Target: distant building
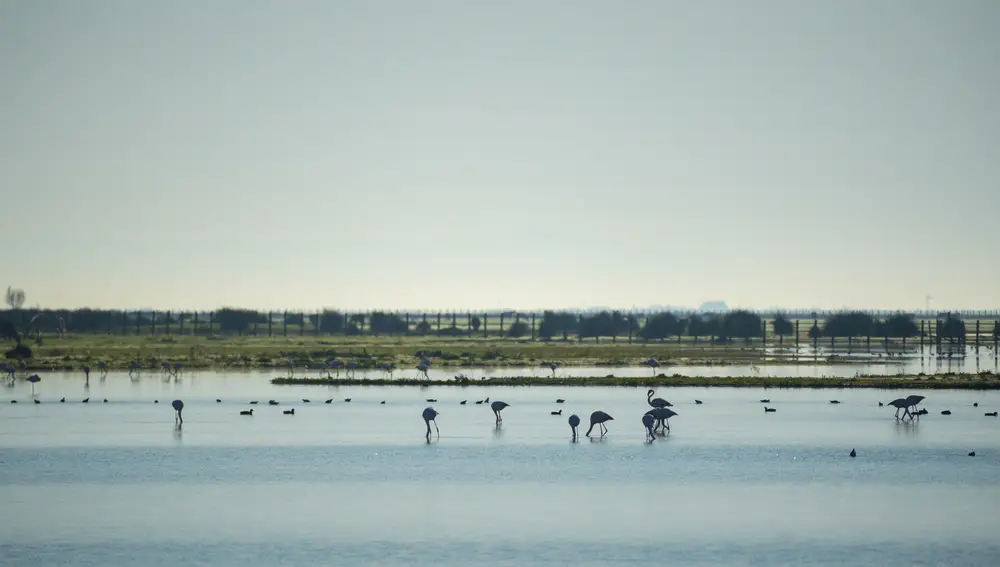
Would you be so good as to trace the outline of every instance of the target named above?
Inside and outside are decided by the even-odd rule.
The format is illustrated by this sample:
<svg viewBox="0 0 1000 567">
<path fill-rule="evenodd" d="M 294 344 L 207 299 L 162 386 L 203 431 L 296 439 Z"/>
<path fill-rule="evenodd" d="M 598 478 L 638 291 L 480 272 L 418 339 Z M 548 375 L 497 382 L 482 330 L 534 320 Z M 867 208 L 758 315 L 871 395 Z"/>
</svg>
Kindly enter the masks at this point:
<svg viewBox="0 0 1000 567">
<path fill-rule="evenodd" d="M 727 312 L 729 309 L 727 304 L 723 301 L 709 301 L 702 303 L 698 310 L 701 312 Z"/>
</svg>

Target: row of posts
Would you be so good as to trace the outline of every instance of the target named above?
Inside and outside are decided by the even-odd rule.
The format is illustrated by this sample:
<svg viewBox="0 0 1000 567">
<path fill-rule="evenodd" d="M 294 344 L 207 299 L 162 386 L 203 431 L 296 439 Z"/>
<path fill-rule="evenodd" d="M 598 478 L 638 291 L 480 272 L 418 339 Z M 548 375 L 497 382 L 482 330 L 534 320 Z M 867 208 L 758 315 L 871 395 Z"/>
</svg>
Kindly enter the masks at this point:
<svg viewBox="0 0 1000 567">
<path fill-rule="evenodd" d="M 945 338 L 939 334 L 940 320 L 930 321 L 920 320 L 919 346 L 934 344 L 940 349 Z M 358 323 L 359 334 L 364 335 L 364 320 L 370 321 L 370 315 L 359 314 L 355 315 L 344 315 L 346 324 Z M 488 338 L 490 334 L 489 326 L 490 316 L 486 314 L 479 318 L 483 338 Z M 530 313 L 530 339 L 537 340 L 536 313 Z M 975 320 L 974 347 L 979 348 L 981 341 L 981 321 Z M 633 343 L 636 331 L 632 319 L 628 317 L 627 343 Z M 466 314 L 467 333 L 474 337 L 473 319 L 479 317 L 470 312 Z M 191 319 L 192 333 L 197 334 L 200 326 L 200 312 L 194 312 Z M 269 312 L 266 319 L 267 335 L 274 336 L 274 314 Z M 162 334 L 171 334 L 171 312 L 166 310 Z M 152 311 L 150 319 L 150 334 L 157 335 L 157 311 Z M 794 322 L 794 341 L 797 347 L 801 341 L 800 322 L 797 318 Z M 208 333 L 213 333 L 216 324 L 214 311 L 207 314 Z M 298 326 L 298 336 L 306 335 L 305 313 L 298 313 L 301 322 Z M 498 335 L 503 336 L 508 313 L 500 313 Z M 129 324 L 128 312 L 122 312 L 122 335 L 128 334 Z M 283 312 L 281 334 L 288 337 L 288 312 Z M 184 334 L 186 318 L 182 312 L 177 322 L 178 334 Z M 320 336 L 320 320 L 321 314 L 317 313 L 317 320 L 309 334 Z M 949 344 L 965 347 L 967 340 L 964 336 L 949 340 Z M 142 317 L 135 316 L 135 335 L 141 335 Z M 765 343 L 767 335 L 767 320 L 762 322 L 760 341 Z M 439 333 L 442 328 L 442 313 L 438 312 L 436 316 L 436 326 Z M 453 312 L 450 316 L 452 328 L 457 328 L 458 314 Z M 404 313 L 403 318 L 406 328 L 410 329 L 411 313 Z M 259 333 L 259 323 L 255 321 L 251 330 L 255 336 Z M 419 315 L 423 324 L 428 325 L 428 313 L 423 313 Z M 521 314 L 513 313 L 514 324 L 521 323 Z M 853 347 L 855 337 L 847 337 L 849 352 Z M 813 347 L 817 349 L 820 340 L 818 336 L 812 338 Z M 870 349 L 871 335 L 864 338 L 866 349 Z M 829 337 L 831 349 L 835 346 L 838 337 Z M 997 347 L 998 335 L 993 332 L 993 344 Z M 883 340 L 887 349 L 891 338 L 884 336 Z M 779 344 L 784 344 L 784 335 L 778 335 Z M 618 336 L 611 336 L 611 342 L 616 344 Z M 813 326 L 818 328 L 818 319 L 813 319 Z M 563 337 L 568 339 L 568 331 L 563 329 Z M 683 337 L 677 334 L 676 341 L 680 343 Z M 698 345 L 699 337 L 693 336 L 694 343 Z M 577 342 L 583 342 L 583 336 L 577 336 Z M 902 341 L 904 349 L 908 339 L 904 337 Z M 748 338 L 747 342 L 752 344 L 753 338 Z M 600 337 L 594 337 L 598 342 Z"/>
</svg>

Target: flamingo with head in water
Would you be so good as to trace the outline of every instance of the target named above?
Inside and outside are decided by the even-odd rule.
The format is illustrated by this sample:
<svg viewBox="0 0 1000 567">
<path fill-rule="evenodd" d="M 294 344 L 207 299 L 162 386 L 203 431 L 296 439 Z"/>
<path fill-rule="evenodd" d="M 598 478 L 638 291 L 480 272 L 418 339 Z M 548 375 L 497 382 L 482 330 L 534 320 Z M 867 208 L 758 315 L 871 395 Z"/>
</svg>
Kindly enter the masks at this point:
<svg viewBox="0 0 1000 567">
<path fill-rule="evenodd" d="M 655 436 L 653 428 L 655 421 L 652 415 L 651 416 L 648 412 L 642 416 L 641 420 L 646 430 L 646 437 L 647 441 L 651 441 L 655 440 Z"/>
<path fill-rule="evenodd" d="M 900 420 L 899 410 L 904 410 L 903 419 L 909 416 L 912 420 L 912 415 L 910 414 L 909 409 L 910 404 L 908 403 L 907 399 L 903 398 L 899 398 L 892 401 L 887 404 L 896 408 L 895 417 Z"/>
<path fill-rule="evenodd" d="M 647 411 L 646 414 L 652 417 L 656 422 L 658 429 L 669 431 L 670 428 L 668 419 L 677 415 L 677 413 L 668 408 L 654 408 L 654 409 Z"/>
<path fill-rule="evenodd" d="M 575 413 L 569 417 L 568 422 L 571 428 L 572 433 L 573 437 L 573 441 L 577 441 L 577 434 L 578 436 L 577 429 L 580 423 L 580 419 Z"/>
<path fill-rule="evenodd" d="M 429 379 L 428 373 L 429 363 L 424 363 L 426 362 L 422 361 L 416 366 L 418 373 L 423 375 L 424 378 Z"/>
<path fill-rule="evenodd" d="M 498 425 L 502 422 L 502 418 L 500 412 L 505 408 L 510 406 L 506 402 L 500 401 L 495 401 L 491 403 L 491 408 L 494 413 L 496 417 L 496 422 Z"/>
<path fill-rule="evenodd" d="M 599 426 L 601 437 L 605 436 L 608 432 L 605 422 L 615 419 L 606 412 L 599 410 L 592 413 L 590 419 L 590 426 L 585 435 L 590 437 L 591 432 L 595 426 Z"/>
<path fill-rule="evenodd" d="M 175 421 L 180 424 L 183 424 L 182 411 L 185 404 L 180 400 L 175 400 L 172 402 L 172 406 L 176 413 L 175 417 Z"/>
<path fill-rule="evenodd" d="M 429 442 L 431 434 L 430 425 L 433 421 L 436 433 L 440 436 L 436 418 L 440 414 L 433 407 L 428 407 L 423 410 L 422 415 L 427 428 L 426 433 L 426 438 Z"/>
</svg>

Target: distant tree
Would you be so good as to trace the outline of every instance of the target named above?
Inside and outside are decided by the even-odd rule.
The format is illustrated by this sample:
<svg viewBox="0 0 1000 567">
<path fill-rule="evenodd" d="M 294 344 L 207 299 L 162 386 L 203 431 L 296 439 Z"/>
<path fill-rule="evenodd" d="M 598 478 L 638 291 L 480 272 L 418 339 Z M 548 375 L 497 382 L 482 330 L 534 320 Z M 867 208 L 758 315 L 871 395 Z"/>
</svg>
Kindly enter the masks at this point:
<svg viewBox="0 0 1000 567">
<path fill-rule="evenodd" d="M 762 326 L 762 319 L 760 315 L 746 310 L 734 310 L 725 314 L 722 319 L 723 335 L 728 338 L 738 337 L 747 340 L 751 337 L 760 337 L 763 331 Z"/>
<path fill-rule="evenodd" d="M 406 334 L 409 330 L 405 320 L 397 314 L 379 311 L 371 312 L 369 326 L 373 334 Z"/>
<path fill-rule="evenodd" d="M 695 314 L 690 316 L 687 322 L 687 334 L 694 337 L 709 337 L 714 339 L 722 334 L 722 321 L 718 315 L 701 315 Z"/>
<path fill-rule="evenodd" d="M 994 322 L 993 336 L 996 337 L 1000 337 L 1000 320 L 998 320 Z"/>
<path fill-rule="evenodd" d="M 884 336 L 898 338 L 909 338 L 919 336 L 919 328 L 912 315 L 900 313 L 891 316 L 884 322 L 883 331 Z"/>
<path fill-rule="evenodd" d="M 661 312 L 648 317 L 645 323 L 638 333 L 640 337 L 647 340 L 662 339 L 672 336 L 681 335 L 684 331 L 684 324 L 675 314 L 668 312 Z"/>
<path fill-rule="evenodd" d="M 427 335 L 431 330 L 431 325 L 426 321 L 421 321 L 414 327 L 417 334 L 423 335 Z"/>
<path fill-rule="evenodd" d="M 829 337 L 862 337 L 876 335 L 878 334 L 878 325 L 874 318 L 868 313 L 860 311 L 843 311 L 832 315 L 826 320 L 822 334 Z"/>
<path fill-rule="evenodd" d="M 575 331 L 578 327 L 579 321 L 576 315 L 571 313 L 564 313 L 552 311 L 544 311 L 541 322 L 539 323 L 538 334 L 543 340 L 548 340 L 557 335 L 562 335 L 564 339 L 568 338 L 569 333 Z"/>
<path fill-rule="evenodd" d="M 284 320 L 287 324 L 292 325 L 302 325 L 305 323 L 304 314 L 299 312 L 295 313 L 290 313 L 285 314 Z"/>
<path fill-rule="evenodd" d="M 251 324 L 255 323 L 266 322 L 266 317 L 262 314 L 254 310 L 231 308 L 225 307 L 215 312 L 215 318 L 219 325 L 220 331 L 227 332 L 235 332 L 242 333 L 247 331 Z"/>
<path fill-rule="evenodd" d="M 783 344 L 783 337 L 794 334 L 794 325 L 784 314 L 778 313 L 772 323 L 773 333 L 779 337 L 779 344 Z"/>
<path fill-rule="evenodd" d="M 345 316 L 341 312 L 333 310 L 324 310 L 319 316 L 318 327 L 321 333 L 338 333 L 344 331 L 345 321 Z M 314 320 L 314 326 L 316 323 Z"/>
<path fill-rule="evenodd" d="M 513 338 L 520 338 L 528 334 L 530 330 L 527 324 L 520 321 L 516 321 L 510 328 L 507 332 L 507 335 Z"/>
<path fill-rule="evenodd" d="M 13 310 L 19 310 L 23 306 L 25 299 L 25 294 L 23 290 L 19 289 L 14 289 L 9 286 L 6 291 L 5 300 L 6 304 Z"/>
<path fill-rule="evenodd" d="M 817 339 L 822 337 L 823 333 L 821 329 L 815 321 L 808 331 L 808 335 L 810 339 Z"/>
<path fill-rule="evenodd" d="M 579 320 L 579 335 L 583 338 L 590 337 L 613 336 L 621 335 L 627 333 L 628 321 L 622 313 L 618 311 L 611 312 L 607 311 L 603 311 L 589 316 L 581 316 Z"/>
<path fill-rule="evenodd" d="M 938 329 L 938 334 L 941 338 L 945 338 L 952 342 L 956 342 L 964 339 L 966 335 L 966 329 L 964 321 L 961 320 L 957 314 L 946 313 L 944 319 L 939 322 Z"/>
<path fill-rule="evenodd" d="M 478 331 L 480 329 L 481 325 L 481 320 L 479 316 L 473 316 L 471 320 L 471 326 L 474 331 Z"/>
</svg>

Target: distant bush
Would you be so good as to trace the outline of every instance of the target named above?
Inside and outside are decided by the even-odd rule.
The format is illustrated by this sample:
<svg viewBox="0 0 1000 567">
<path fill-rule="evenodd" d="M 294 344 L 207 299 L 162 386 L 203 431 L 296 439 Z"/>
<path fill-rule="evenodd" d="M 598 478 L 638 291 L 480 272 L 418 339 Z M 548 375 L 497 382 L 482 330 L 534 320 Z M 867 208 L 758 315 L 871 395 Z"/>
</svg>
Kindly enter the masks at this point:
<svg viewBox="0 0 1000 567">
<path fill-rule="evenodd" d="M 829 337 L 862 337 L 878 335 L 878 326 L 875 319 L 869 314 L 861 311 L 844 311 L 832 315 L 825 323 L 822 334 Z"/>
<path fill-rule="evenodd" d="M 677 336 L 683 334 L 685 325 L 677 316 L 669 312 L 662 312 L 649 316 L 643 326 L 638 333 L 641 338 L 649 340 L 658 339 L 664 339 L 670 336 Z"/>
<path fill-rule="evenodd" d="M 762 319 L 759 314 L 744 310 L 734 310 L 726 313 L 723 317 L 722 322 L 723 332 L 724 336 L 731 338 L 736 337 L 747 339 L 751 337 L 758 337 L 762 335 L 763 329 Z"/>
<path fill-rule="evenodd" d="M 794 324 L 782 314 L 778 313 L 772 323 L 773 331 L 775 335 L 781 336 L 785 336 L 794 334 Z"/>
<path fill-rule="evenodd" d="M 914 320 L 913 316 L 905 314 L 896 314 L 888 318 L 883 325 L 883 334 L 888 337 L 903 338 L 915 337 L 919 335 L 919 328 Z"/>
<path fill-rule="evenodd" d="M 514 338 L 519 338 L 523 337 L 528 334 L 529 334 L 530 330 L 527 324 L 521 321 L 517 321 L 512 325 L 507 332 L 507 336 Z"/>
</svg>

